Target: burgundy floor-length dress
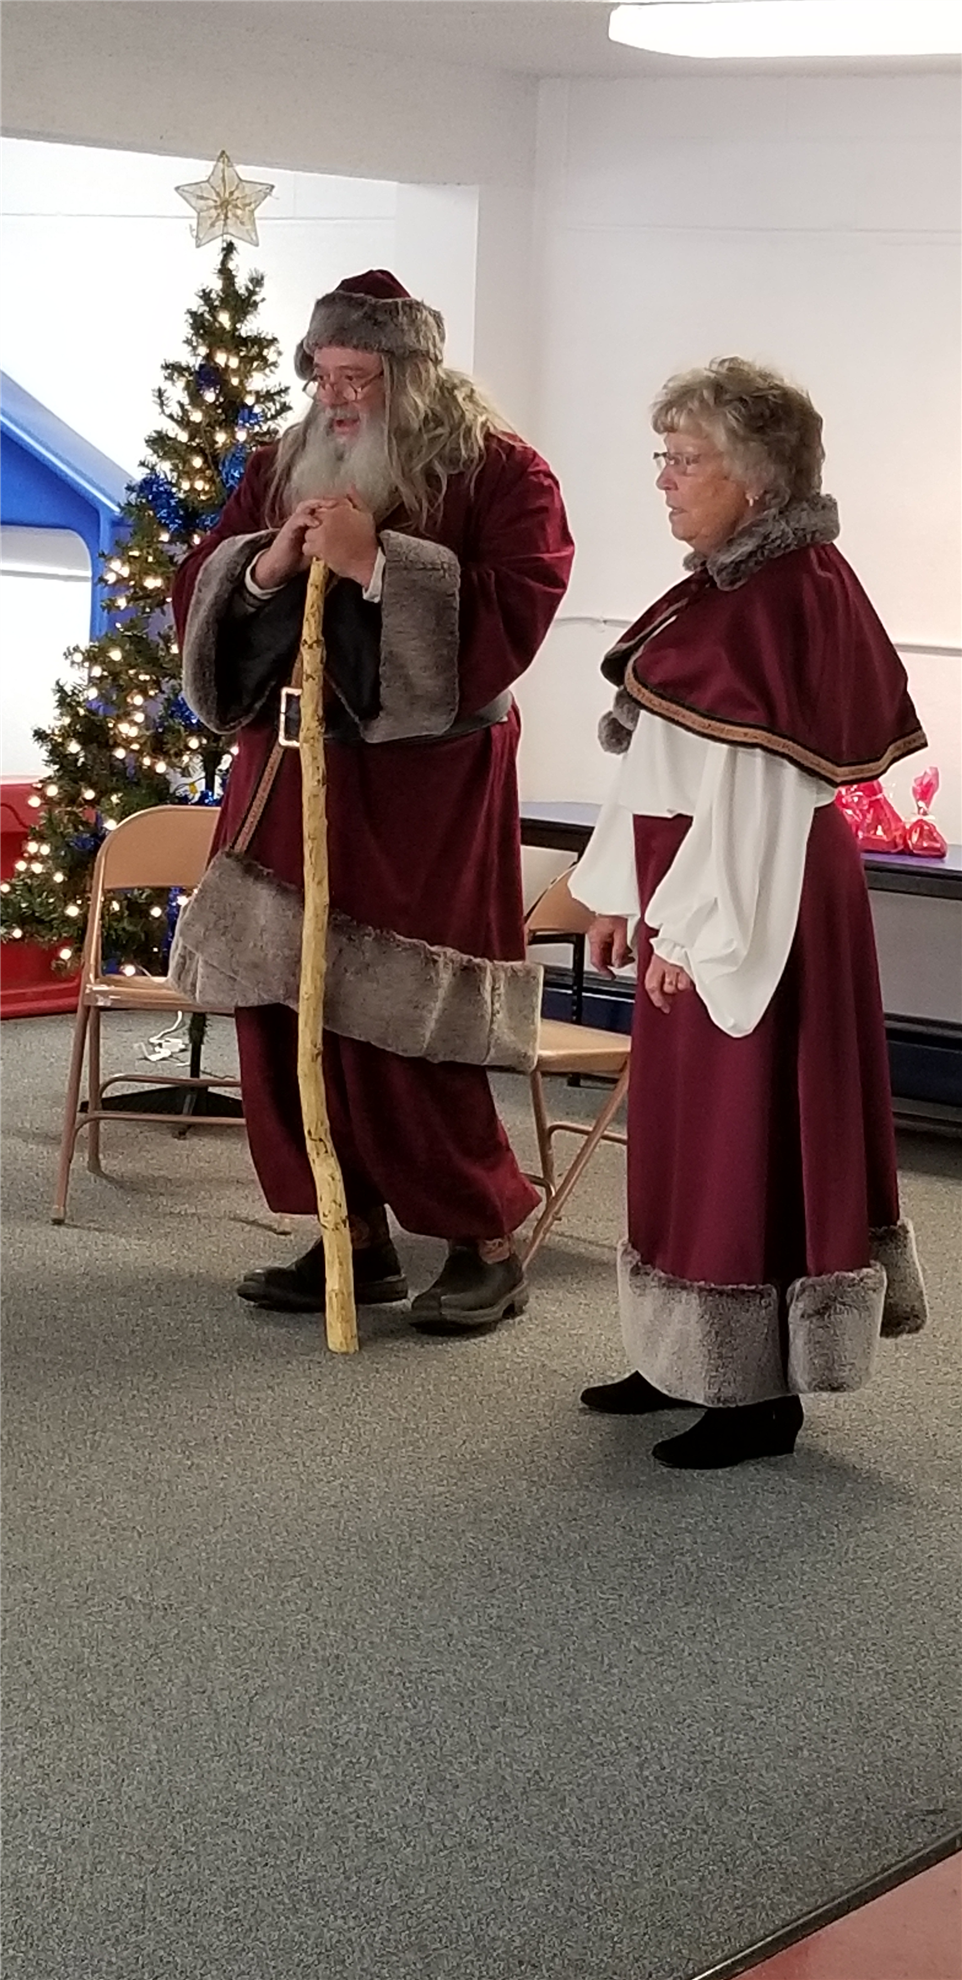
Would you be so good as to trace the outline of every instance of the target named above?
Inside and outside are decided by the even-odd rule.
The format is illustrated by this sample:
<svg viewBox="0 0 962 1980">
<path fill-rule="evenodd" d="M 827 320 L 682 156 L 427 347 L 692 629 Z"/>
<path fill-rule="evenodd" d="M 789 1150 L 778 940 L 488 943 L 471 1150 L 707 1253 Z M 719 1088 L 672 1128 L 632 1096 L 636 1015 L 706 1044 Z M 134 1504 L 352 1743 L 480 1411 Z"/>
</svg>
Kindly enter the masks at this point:
<svg viewBox="0 0 962 1980">
<path fill-rule="evenodd" d="M 641 725 L 631 801 L 612 799 L 631 819 L 636 887 L 627 885 L 623 850 L 605 877 L 603 851 L 586 879 L 587 901 L 607 913 L 640 908 L 628 1121 L 627 1237 L 619 1251 L 619 1300 L 628 1362 L 662 1392 L 713 1408 L 746 1405 L 789 1394 L 855 1389 L 869 1378 L 879 1335 L 914 1332 L 926 1322 L 926 1303 L 911 1225 L 900 1217 L 888 1059 L 872 919 L 859 849 L 831 788 L 873 778 L 925 743 L 901 661 L 850 566 L 835 548 L 839 517 L 832 497 L 815 495 L 757 517 L 711 555 L 688 557 L 689 576 L 653 605 L 606 656 L 602 669 L 619 691 L 601 730 L 605 748 L 623 755 Z M 677 804 L 663 782 L 648 814 L 639 767 L 652 720 L 734 754 L 757 752 L 818 782 L 826 794 L 808 813 L 798 909 L 788 955 L 750 1026 L 714 1020 L 697 984 L 710 981 L 710 960 L 698 950 L 700 917 L 720 882 L 706 865 L 703 892 L 690 874 L 691 920 L 675 920 L 670 887 L 654 898 L 692 827 L 693 795 L 678 771 Z M 763 888 L 775 884 L 760 833 L 758 870 L 741 892 L 730 874 L 732 924 L 717 940 L 733 959 L 750 938 L 751 917 L 777 919 Z M 642 988 L 654 946 L 688 968 L 694 983 L 661 1012 Z M 778 779 L 772 778 L 766 803 L 779 807 Z M 773 844 L 782 817 L 772 810 Z"/>
<path fill-rule="evenodd" d="M 836 806 L 815 809 L 808 845 L 798 922 L 786 968 L 765 1014 L 752 1032 L 736 1039 L 719 1029 L 694 991 L 680 994 L 667 1018 L 643 993 L 635 1001 L 629 1115 L 628 1233 L 633 1248 L 647 1263 L 676 1279 L 718 1285 L 774 1285 L 783 1292 L 798 1278 L 859 1270 L 869 1264 L 869 1231 L 896 1224 L 899 1213 L 888 1060 L 872 922 L 861 860 L 853 834 Z M 647 904 L 688 829 L 689 820 L 637 817 L 635 837 L 640 899 Z M 642 982 L 652 954 L 649 930 L 640 929 L 637 971 Z"/>
</svg>

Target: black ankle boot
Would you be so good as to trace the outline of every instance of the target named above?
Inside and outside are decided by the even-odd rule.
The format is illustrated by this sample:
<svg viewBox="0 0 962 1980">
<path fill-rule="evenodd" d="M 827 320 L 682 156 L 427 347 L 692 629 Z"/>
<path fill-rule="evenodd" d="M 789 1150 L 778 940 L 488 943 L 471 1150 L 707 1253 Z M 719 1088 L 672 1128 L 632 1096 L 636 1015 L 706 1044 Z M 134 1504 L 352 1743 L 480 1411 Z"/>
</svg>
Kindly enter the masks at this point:
<svg viewBox="0 0 962 1980">
<path fill-rule="evenodd" d="M 580 1401 L 589 1409 L 597 1412 L 619 1414 L 647 1414 L 669 1409 L 692 1407 L 683 1401 L 660 1392 L 638 1372 L 633 1372 L 619 1381 L 587 1388 L 582 1392 Z"/>
<path fill-rule="evenodd" d="M 792 1453 L 804 1416 L 802 1403 L 796 1395 L 744 1407 L 707 1409 L 694 1425 L 684 1432 L 655 1446 L 652 1454 L 660 1463 L 679 1469 L 728 1468 L 754 1459 Z"/>
<path fill-rule="evenodd" d="M 324 1246 L 321 1238 L 292 1267 L 274 1267 L 247 1274 L 237 1289 L 239 1296 L 258 1307 L 290 1312 L 323 1313 L 325 1301 Z M 394 1302 L 407 1298 L 408 1289 L 393 1242 L 388 1240 L 352 1252 L 355 1302 L 360 1306 Z"/>
<path fill-rule="evenodd" d="M 522 1312 L 528 1304 L 529 1294 L 520 1258 L 513 1250 L 503 1259 L 488 1261 L 482 1257 L 475 1244 L 451 1244 L 444 1267 L 432 1286 L 415 1298 L 411 1307 L 411 1322 L 419 1331 L 436 1334 L 451 1334 L 488 1328 L 510 1315 Z"/>
</svg>

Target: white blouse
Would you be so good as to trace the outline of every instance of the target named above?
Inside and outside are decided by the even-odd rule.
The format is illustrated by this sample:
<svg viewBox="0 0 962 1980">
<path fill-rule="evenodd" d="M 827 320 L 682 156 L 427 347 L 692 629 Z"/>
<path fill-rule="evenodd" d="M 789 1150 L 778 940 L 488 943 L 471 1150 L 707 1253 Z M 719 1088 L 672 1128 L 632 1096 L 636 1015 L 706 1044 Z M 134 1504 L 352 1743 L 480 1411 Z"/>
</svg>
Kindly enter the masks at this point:
<svg viewBox="0 0 962 1980">
<path fill-rule="evenodd" d="M 632 946 L 640 917 L 632 816 L 691 815 L 692 825 L 644 912 L 656 955 L 687 970 L 714 1023 L 731 1037 L 749 1034 L 760 1021 L 782 976 L 796 928 L 809 830 L 815 807 L 834 801 L 832 788 L 791 763 L 759 749 L 734 746 L 702 738 L 643 710 L 585 853 L 572 878 L 571 893 L 598 914 L 627 915 Z"/>
</svg>

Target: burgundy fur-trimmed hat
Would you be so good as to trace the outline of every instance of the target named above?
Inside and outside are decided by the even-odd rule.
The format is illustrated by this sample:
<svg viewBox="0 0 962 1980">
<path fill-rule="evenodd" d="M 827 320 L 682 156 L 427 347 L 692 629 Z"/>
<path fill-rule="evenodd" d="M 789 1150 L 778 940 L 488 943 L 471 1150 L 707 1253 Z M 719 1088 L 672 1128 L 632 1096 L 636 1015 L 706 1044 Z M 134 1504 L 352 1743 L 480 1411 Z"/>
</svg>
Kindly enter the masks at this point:
<svg viewBox="0 0 962 1980">
<path fill-rule="evenodd" d="M 296 348 L 294 363 L 298 377 L 307 381 L 312 375 L 312 353 L 328 345 L 370 351 L 399 357 L 417 355 L 440 364 L 443 353 L 445 329 L 441 313 L 411 295 L 389 271 L 377 269 L 344 279 L 335 290 L 317 299 L 307 332 Z"/>
</svg>

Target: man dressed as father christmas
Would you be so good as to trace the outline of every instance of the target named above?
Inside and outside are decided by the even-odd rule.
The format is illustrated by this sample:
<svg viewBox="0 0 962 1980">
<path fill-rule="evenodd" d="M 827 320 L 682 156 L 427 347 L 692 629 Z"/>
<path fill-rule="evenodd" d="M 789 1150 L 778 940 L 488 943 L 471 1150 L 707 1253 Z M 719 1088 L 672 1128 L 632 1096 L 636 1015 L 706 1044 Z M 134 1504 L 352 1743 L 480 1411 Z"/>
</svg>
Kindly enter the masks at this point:
<svg viewBox="0 0 962 1980">
<path fill-rule="evenodd" d="M 511 1237 L 538 1201 L 516 1163 L 495 1110 L 484 1066 L 531 1064 L 537 1025 L 538 973 L 524 963 L 516 760 L 520 724 L 510 685 L 533 661 L 566 588 L 573 551 L 557 481 L 542 458 L 506 426 L 470 379 L 442 365 L 444 321 L 384 270 L 349 278 L 317 302 L 294 362 L 313 403 L 278 443 L 256 451 L 214 530 L 181 564 L 172 592 L 189 702 L 204 721 L 239 744 L 206 876 L 182 917 L 170 966 L 177 983 L 201 1003 L 235 1008 L 243 1094 L 252 1158 L 271 1209 L 312 1215 L 317 1203 L 303 1133 L 296 1065 L 299 946 L 303 880 L 300 761 L 296 748 L 277 748 L 279 725 L 289 718 L 309 566 L 316 557 L 331 573 L 324 611 L 330 937 L 323 1064 L 331 1131 L 346 1187 L 358 1303 L 397 1301 L 408 1295 L 385 1210 L 407 1230 L 448 1240 L 448 1258 L 436 1282 L 412 1302 L 413 1324 L 440 1332 L 489 1325 L 526 1304 L 525 1276 Z M 322 1241 L 291 1266 L 249 1273 L 238 1291 L 258 1306 L 315 1312 L 325 1305 Z"/>
</svg>

